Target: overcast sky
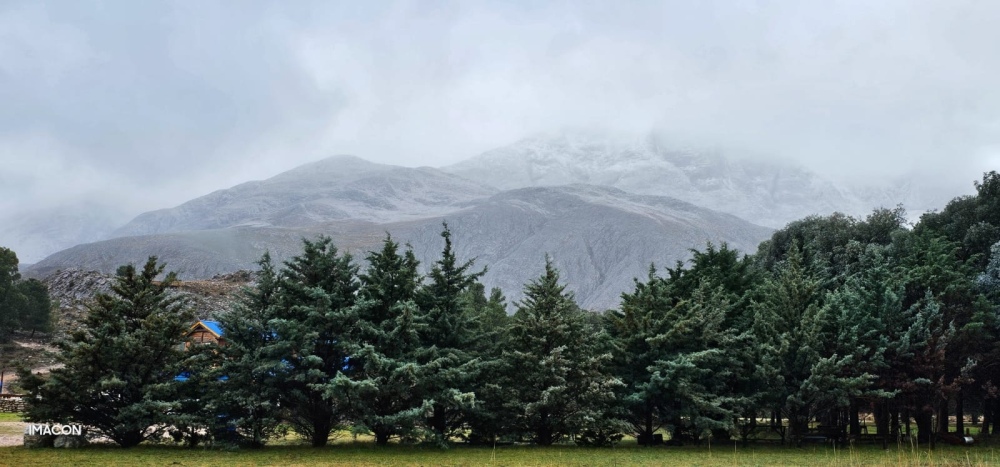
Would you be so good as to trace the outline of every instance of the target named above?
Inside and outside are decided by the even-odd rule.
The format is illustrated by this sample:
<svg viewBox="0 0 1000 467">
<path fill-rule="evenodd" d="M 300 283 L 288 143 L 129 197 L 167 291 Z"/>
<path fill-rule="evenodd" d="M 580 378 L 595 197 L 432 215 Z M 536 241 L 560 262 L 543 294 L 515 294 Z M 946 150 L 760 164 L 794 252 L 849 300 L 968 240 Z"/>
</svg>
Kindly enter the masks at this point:
<svg viewBox="0 0 1000 467">
<path fill-rule="evenodd" d="M 971 181 L 1000 163 L 1000 27 L 1000 2 L 888 0 L 847 2 L 821 1 L 534 2 L 178 1 L 0 1 L 0 214 L 83 199 L 111 199 L 132 210 L 166 207 L 243 181 L 264 178 L 317 158 L 347 153 L 375 161 L 409 166 L 450 164 L 534 133 L 570 127 L 606 128 L 632 134 L 660 128 L 685 147 L 704 146 L 734 154 L 796 160 L 833 178 L 873 180 L 908 175 L 971 190 Z"/>
</svg>

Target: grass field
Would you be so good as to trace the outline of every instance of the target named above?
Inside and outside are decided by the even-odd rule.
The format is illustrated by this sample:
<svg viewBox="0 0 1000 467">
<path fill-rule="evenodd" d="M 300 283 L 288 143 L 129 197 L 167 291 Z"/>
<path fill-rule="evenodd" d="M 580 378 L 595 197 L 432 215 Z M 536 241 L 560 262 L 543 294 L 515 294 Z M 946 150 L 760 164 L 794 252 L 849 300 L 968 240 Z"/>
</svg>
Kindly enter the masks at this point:
<svg viewBox="0 0 1000 467">
<path fill-rule="evenodd" d="M 327 448 L 315 449 L 305 446 L 276 446 L 254 451 L 246 450 L 233 452 L 165 446 L 144 446 L 127 450 L 104 446 L 92 446 L 77 450 L 53 449 L 28 450 L 22 447 L 0 448 L 0 465 L 18 466 L 23 465 L 163 466 L 168 465 L 199 466 L 245 466 L 278 465 L 286 466 L 333 465 L 480 466 L 502 465 L 519 466 L 571 465 L 576 466 L 654 466 L 667 465 L 712 466 L 761 466 L 770 465 L 851 466 L 1000 465 L 1000 454 L 989 447 L 963 448 L 949 446 L 930 451 L 906 448 L 884 451 L 874 446 L 864 446 L 852 449 L 835 449 L 825 446 L 794 448 L 759 446 L 738 449 L 733 446 L 650 447 L 624 446 L 612 449 L 580 448 L 575 446 L 478 448 L 461 446 L 446 450 L 429 447 L 391 445 L 382 449 L 367 443 L 341 443 Z"/>
</svg>

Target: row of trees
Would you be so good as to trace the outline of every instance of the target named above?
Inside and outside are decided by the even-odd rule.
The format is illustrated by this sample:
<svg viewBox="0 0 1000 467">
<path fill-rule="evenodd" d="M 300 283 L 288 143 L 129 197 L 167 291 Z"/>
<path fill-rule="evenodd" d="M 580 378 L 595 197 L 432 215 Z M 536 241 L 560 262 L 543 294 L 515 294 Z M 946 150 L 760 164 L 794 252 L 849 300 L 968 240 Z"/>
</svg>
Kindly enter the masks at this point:
<svg viewBox="0 0 1000 467">
<path fill-rule="evenodd" d="M 22 279 L 18 269 L 19 262 L 15 252 L 7 248 L 0 247 L 0 343 L 8 342 L 15 331 L 29 331 L 33 337 L 35 331 L 46 332 L 51 331 L 51 310 L 52 306 L 47 287 L 40 281 L 36 279 Z"/>
<path fill-rule="evenodd" d="M 990 172 L 976 185 L 977 195 L 960 198 L 908 229 L 902 209 L 879 209 L 863 220 L 838 215 L 805 218 L 775 233 L 752 257 L 713 244 L 661 272 L 655 267 L 624 296 L 620 308 L 602 313 L 579 310 L 548 257 L 542 274 L 528 284 L 511 317 L 500 289 L 486 294 L 472 263 L 456 259 L 446 225 L 442 255 L 423 276 L 413 252 L 387 237 L 380 250 L 369 253 L 364 271 L 326 238 L 304 242 L 302 252 L 277 270 L 265 254 L 256 286 L 219 319 L 226 332 L 226 345 L 180 349 L 178 336 L 192 316 L 165 291 L 173 276 L 155 282 L 164 269 L 152 259 L 140 273 L 130 266 L 120 270 L 114 293 L 98 300 L 85 327 L 63 344 L 65 367 L 46 379 L 25 374 L 25 385 L 35 397 L 29 411 L 30 419 L 83 423 L 127 446 L 169 430 L 192 443 L 204 438 L 259 446 L 289 427 L 320 447 L 340 428 L 373 434 L 378 445 L 395 438 L 407 441 L 492 443 L 525 440 L 544 445 L 571 438 L 582 444 L 611 444 L 627 432 L 649 441 L 658 430 L 667 430 L 673 440 L 749 437 L 762 427 L 786 425 L 792 439 L 802 438 L 813 420 L 860 434 L 859 412 L 874 413 L 878 434 L 901 435 L 914 423 L 921 443 L 949 430 L 948 416 L 955 413 L 961 433 L 966 412 L 982 415 L 984 430 L 996 429 L 1000 376 L 1000 175 Z"/>
</svg>

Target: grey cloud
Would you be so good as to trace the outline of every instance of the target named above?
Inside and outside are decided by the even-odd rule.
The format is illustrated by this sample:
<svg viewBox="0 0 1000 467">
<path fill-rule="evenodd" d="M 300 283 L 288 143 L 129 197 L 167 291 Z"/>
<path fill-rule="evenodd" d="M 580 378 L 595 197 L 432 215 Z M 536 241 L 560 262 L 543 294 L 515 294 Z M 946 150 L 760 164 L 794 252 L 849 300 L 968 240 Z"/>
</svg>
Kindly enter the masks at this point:
<svg viewBox="0 0 1000 467">
<path fill-rule="evenodd" d="M 12 2 L 0 8 L 0 162 L 10 168 L 0 175 L 0 197 L 22 206 L 59 202 L 58 192 L 75 197 L 129 198 L 137 210 L 163 207 L 252 178 L 261 178 L 320 157 L 347 152 L 376 161 L 414 166 L 448 164 L 534 133 L 575 126 L 640 133 L 657 127 L 680 145 L 721 149 L 732 155 L 791 159 L 841 179 L 876 181 L 897 176 L 917 177 L 966 191 L 978 173 L 996 163 L 1000 130 L 1000 98 L 993 83 L 1000 61 L 992 49 L 1000 37 L 991 20 L 1000 14 L 1000 4 L 968 1 L 784 2 L 384 2 L 75 2 L 55 1 Z"/>
</svg>

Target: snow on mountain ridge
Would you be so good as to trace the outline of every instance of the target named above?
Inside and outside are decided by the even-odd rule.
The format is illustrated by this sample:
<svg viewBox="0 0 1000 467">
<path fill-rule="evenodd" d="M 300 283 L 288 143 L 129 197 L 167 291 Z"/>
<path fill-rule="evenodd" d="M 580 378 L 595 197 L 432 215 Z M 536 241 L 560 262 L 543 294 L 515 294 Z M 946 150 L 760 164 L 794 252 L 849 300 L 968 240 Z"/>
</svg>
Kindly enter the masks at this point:
<svg viewBox="0 0 1000 467">
<path fill-rule="evenodd" d="M 616 138 L 603 135 L 591 136 L 571 132 L 532 137 L 441 169 L 460 176 L 490 184 L 503 190 L 532 186 L 553 186 L 580 183 L 611 186 L 631 193 L 674 197 L 702 206 L 736 215 L 759 224 L 777 228 L 791 221 L 813 214 L 826 215 L 838 211 L 857 216 L 867 215 L 875 207 L 892 207 L 900 203 L 922 210 L 925 204 L 910 186 L 866 190 L 841 185 L 797 165 L 725 157 L 722 153 L 667 149 L 669 145 L 654 135 L 637 138 Z"/>
</svg>

